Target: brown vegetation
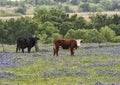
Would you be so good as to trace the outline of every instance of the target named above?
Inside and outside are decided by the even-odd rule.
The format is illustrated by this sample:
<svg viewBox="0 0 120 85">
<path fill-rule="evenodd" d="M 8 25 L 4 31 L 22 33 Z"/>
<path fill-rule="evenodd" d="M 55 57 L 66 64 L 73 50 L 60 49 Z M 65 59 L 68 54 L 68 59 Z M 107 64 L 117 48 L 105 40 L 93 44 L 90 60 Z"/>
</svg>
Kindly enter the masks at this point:
<svg viewBox="0 0 120 85">
<path fill-rule="evenodd" d="M 78 12 L 74 13 L 67 13 L 71 16 L 75 14 L 77 14 L 77 16 L 80 16 L 85 18 L 86 19 L 90 18 L 88 17 L 90 16 L 97 13 L 107 14 L 109 16 L 116 14 L 120 15 L 120 12 L 118 11 L 110 11 L 106 12 L 82 12 L 76 13 Z M 14 16 L 0 17 L 0 19 L 1 19 L 5 20 L 13 18 L 16 19 L 22 17 L 33 17 L 35 15 L 22 15 L 20 16 Z"/>
<path fill-rule="evenodd" d="M 97 13 L 107 14 L 109 16 L 116 14 L 120 15 L 120 12 L 118 11 L 110 11 L 106 12 L 85 12 L 73 13 L 69 13 L 70 17 L 71 16 L 75 14 L 77 14 L 77 16 L 80 16 L 85 18 L 86 19 L 90 18 L 88 17 L 90 16 Z"/>
</svg>

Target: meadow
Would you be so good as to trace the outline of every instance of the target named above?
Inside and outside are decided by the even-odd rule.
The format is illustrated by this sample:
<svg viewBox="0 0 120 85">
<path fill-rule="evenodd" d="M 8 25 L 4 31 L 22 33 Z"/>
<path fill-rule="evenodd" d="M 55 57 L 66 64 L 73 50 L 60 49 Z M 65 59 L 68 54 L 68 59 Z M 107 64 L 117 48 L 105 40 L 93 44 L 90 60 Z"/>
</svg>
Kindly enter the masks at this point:
<svg viewBox="0 0 120 85">
<path fill-rule="evenodd" d="M 70 54 L 69 50 L 60 50 L 59 52 L 59 56 L 53 56 L 53 53 L 52 44 L 39 44 L 40 52 L 35 52 L 33 47 L 31 53 L 15 53 L 15 45 L 5 45 L 5 47 L 6 51 L 3 52 L 1 46 L 0 49 L 0 85 L 120 85 L 120 43 L 103 43 L 99 44 L 95 43 L 83 43 L 81 47 L 76 50 L 74 56 L 70 56 Z"/>
</svg>

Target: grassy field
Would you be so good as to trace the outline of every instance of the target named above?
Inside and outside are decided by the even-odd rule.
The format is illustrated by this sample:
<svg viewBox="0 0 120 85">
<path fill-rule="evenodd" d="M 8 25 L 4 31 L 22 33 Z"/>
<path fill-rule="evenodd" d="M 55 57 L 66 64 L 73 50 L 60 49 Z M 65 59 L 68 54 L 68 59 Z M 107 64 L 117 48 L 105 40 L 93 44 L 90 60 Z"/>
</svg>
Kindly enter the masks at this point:
<svg viewBox="0 0 120 85">
<path fill-rule="evenodd" d="M 34 52 L 34 48 L 33 47 L 32 53 L 28 54 L 29 53 L 15 53 L 15 47 L 14 45 L 10 46 L 9 45 L 5 48 L 6 50 L 4 53 L 0 47 L 0 85 L 116 85 L 120 84 L 120 44 L 118 43 L 108 43 L 98 44 L 93 43 L 89 44 L 83 44 L 79 49 L 75 51 L 75 56 L 70 57 L 70 52 L 67 50 L 60 50 L 59 53 L 59 57 L 53 56 L 52 44 L 39 44 L 40 52 Z"/>
</svg>

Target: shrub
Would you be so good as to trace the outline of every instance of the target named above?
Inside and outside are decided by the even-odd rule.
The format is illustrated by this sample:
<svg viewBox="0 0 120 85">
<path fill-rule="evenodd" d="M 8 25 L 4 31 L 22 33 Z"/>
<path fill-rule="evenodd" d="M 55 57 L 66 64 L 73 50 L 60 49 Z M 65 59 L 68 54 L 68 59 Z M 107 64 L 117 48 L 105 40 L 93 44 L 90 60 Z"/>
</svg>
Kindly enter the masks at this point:
<svg viewBox="0 0 120 85">
<path fill-rule="evenodd" d="M 64 37 L 58 33 L 55 33 L 52 35 L 53 39 L 62 38 Z"/>
<path fill-rule="evenodd" d="M 116 36 L 114 39 L 114 42 L 120 43 L 120 36 Z"/>
<path fill-rule="evenodd" d="M 54 34 L 59 34 L 59 30 L 55 28 L 55 26 L 50 22 L 44 22 L 44 23 L 40 25 L 39 23 L 39 28 L 36 32 L 36 36 L 37 34 L 40 38 L 40 42 L 43 43 L 51 43 L 51 42 L 55 36 Z"/>
<path fill-rule="evenodd" d="M 75 38 L 78 39 L 85 39 L 85 35 L 88 30 L 84 29 L 79 29 L 75 31 Z"/>
<path fill-rule="evenodd" d="M 66 33 L 65 38 L 70 38 L 79 39 L 83 39 L 85 43 L 86 42 L 93 43 L 91 42 L 98 43 L 105 42 L 104 36 L 97 30 L 95 29 L 87 30 L 89 29 L 81 29 L 75 30 L 71 29 Z"/>
<path fill-rule="evenodd" d="M 95 29 L 90 29 L 92 30 L 87 30 L 87 32 L 85 34 L 84 39 L 85 37 L 85 42 L 94 43 L 98 43 L 105 42 L 105 40 L 103 36 L 99 31 Z"/>
<path fill-rule="evenodd" d="M 70 31 L 69 29 L 64 37 L 67 38 L 75 38 L 75 30 L 74 29 L 70 29 Z"/>
<path fill-rule="evenodd" d="M 116 25 L 117 24 L 110 24 L 109 27 L 113 30 L 115 31 L 116 35 L 116 36 L 120 35 L 120 31 L 119 27 L 120 29 L 120 24 Z"/>
<path fill-rule="evenodd" d="M 100 29 L 100 31 L 104 37 L 107 42 L 109 42 L 113 41 L 116 34 L 115 35 L 115 31 L 114 31 L 110 28 L 107 26 L 103 27 Z"/>
</svg>

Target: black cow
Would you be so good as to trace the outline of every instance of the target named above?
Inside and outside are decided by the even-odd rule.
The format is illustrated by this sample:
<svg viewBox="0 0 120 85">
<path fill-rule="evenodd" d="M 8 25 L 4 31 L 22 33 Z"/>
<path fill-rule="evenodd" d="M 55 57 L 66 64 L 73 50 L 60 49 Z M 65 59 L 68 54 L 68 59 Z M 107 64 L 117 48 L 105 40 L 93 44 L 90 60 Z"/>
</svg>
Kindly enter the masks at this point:
<svg viewBox="0 0 120 85">
<path fill-rule="evenodd" d="M 29 37 L 27 38 L 23 37 L 19 37 L 17 40 L 17 41 L 16 54 L 19 50 L 20 51 L 21 48 L 23 53 L 24 53 L 24 49 L 27 48 L 28 48 L 28 52 L 30 53 L 32 47 L 36 45 L 35 44 L 38 42 L 36 41 L 40 39 L 36 37 Z"/>
</svg>

